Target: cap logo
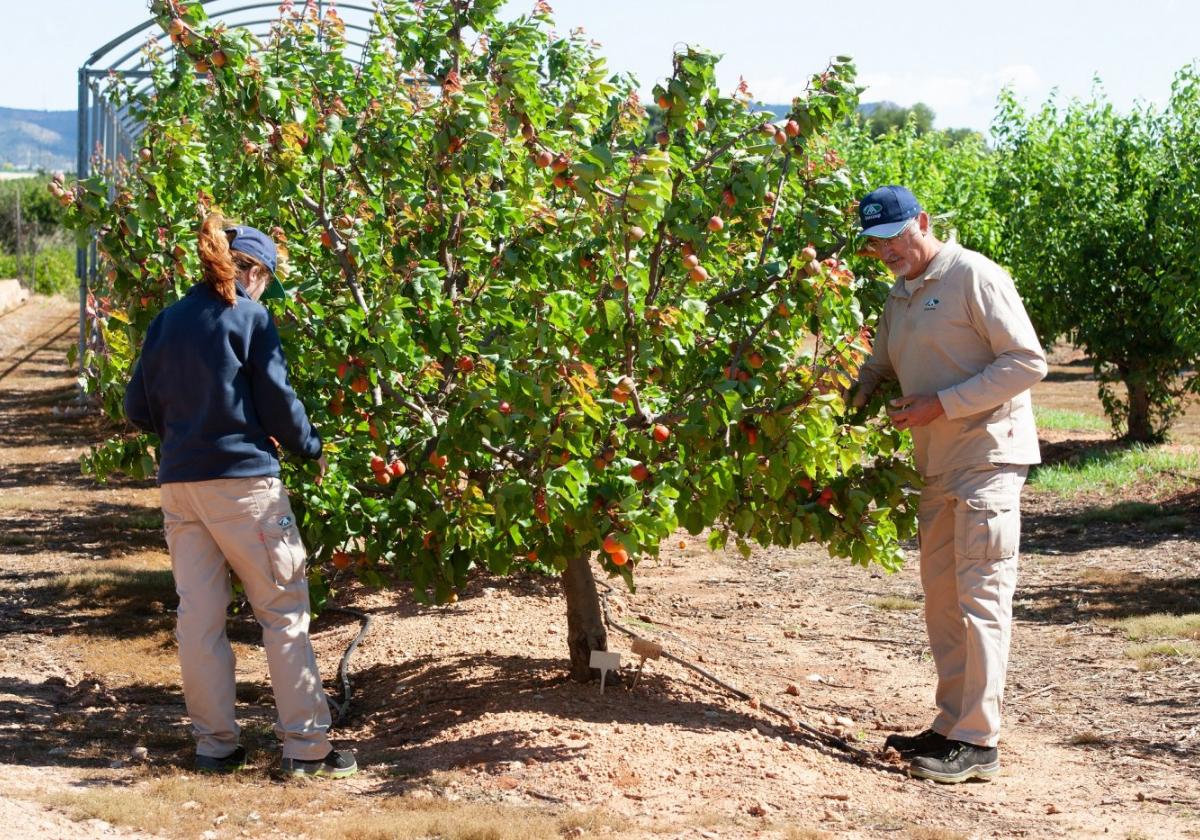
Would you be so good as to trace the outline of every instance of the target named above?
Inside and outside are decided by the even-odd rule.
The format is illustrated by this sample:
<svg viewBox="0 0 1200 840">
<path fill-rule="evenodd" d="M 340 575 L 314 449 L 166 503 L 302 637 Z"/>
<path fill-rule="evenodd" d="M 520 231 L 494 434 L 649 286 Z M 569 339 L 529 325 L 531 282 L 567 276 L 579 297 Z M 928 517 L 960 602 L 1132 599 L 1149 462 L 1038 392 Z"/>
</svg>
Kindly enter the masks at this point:
<svg viewBox="0 0 1200 840">
<path fill-rule="evenodd" d="M 877 203 L 873 203 L 863 207 L 861 212 L 864 218 L 874 218 L 880 216 L 883 210 L 883 206 Z"/>
</svg>

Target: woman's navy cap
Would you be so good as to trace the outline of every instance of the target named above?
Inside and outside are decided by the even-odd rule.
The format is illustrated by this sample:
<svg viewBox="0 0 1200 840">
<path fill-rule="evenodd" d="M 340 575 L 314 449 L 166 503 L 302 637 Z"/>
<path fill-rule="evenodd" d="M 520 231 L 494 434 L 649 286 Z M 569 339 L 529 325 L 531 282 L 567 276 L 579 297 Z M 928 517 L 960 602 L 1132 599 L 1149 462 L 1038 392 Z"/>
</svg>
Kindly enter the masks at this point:
<svg viewBox="0 0 1200 840">
<path fill-rule="evenodd" d="M 911 220 L 919 214 L 922 209 L 912 192 L 903 186 L 889 185 L 878 188 L 862 198 L 858 207 L 861 227 L 860 235 L 879 238 L 891 238 L 899 234 Z"/>
<path fill-rule="evenodd" d="M 261 231 L 253 227 L 240 225 L 227 228 L 225 232 L 230 238 L 230 249 L 251 257 L 268 269 L 272 277 L 272 281 L 259 299 L 286 299 L 286 292 L 276 275 L 277 259 L 277 249 L 271 238 Z"/>
</svg>

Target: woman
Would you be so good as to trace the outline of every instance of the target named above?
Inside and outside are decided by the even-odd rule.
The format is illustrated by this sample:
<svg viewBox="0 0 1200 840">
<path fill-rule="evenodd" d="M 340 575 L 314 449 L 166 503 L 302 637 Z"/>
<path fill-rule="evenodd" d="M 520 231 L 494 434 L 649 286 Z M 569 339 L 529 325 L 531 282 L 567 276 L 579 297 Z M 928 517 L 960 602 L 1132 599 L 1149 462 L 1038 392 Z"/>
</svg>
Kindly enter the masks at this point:
<svg viewBox="0 0 1200 840">
<path fill-rule="evenodd" d="M 235 658 L 224 628 L 231 595 L 230 568 L 238 575 L 260 624 L 278 713 L 275 733 L 283 740 L 281 770 L 285 775 L 345 777 L 358 770 L 352 751 L 334 751 L 327 737 L 331 717 L 308 634 L 310 616 L 304 551 L 287 494 L 279 478 L 279 462 L 273 438 L 297 456 L 318 460 L 318 482 L 327 469 L 321 442 L 290 385 L 278 333 L 259 297 L 283 297 L 283 289 L 275 277 L 276 249 L 270 238 L 250 226 L 225 227 L 222 218 L 210 214 L 200 230 L 199 251 L 205 279 L 152 321 L 123 404 L 131 422 L 161 438 L 158 476 L 167 542 L 179 598 L 177 633 L 185 699 L 197 742 L 196 769 L 224 773 L 246 766 L 235 716 Z"/>
</svg>

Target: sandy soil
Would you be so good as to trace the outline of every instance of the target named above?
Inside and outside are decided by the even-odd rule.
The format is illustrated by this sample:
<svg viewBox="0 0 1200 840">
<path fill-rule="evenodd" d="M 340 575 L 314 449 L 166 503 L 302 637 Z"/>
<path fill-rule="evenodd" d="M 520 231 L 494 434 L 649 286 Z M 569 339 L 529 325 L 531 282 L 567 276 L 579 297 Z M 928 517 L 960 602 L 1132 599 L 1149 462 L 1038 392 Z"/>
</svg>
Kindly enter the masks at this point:
<svg viewBox="0 0 1200 840">
<path fill-rule="evenodd" d="M 617 587 L 608 599 L 615 621 L 753 695 L 747 703 L 666 659 L 648 662 L 635 687 L 628 638 L 614 629 L 609 640 L 626 665 L 623 682 L 604 691 L 565 679 L 565 611 L 554 581 L 476 578 L 457 604 L 434 609 L 415 608 L 402 591 L 370 592 L 342 580 L 337 602 L 369 611 L 375 624 L 352 660 L 353 702 L 337 736 L 357 748 L 364 771 L 353 784 L 329 792 L 351 811 L 362 801 L 397 795 L 446 803 L 494 803 L 555 813 L 591 810 L 606 815 L 593 833 L 635 837 L 1200 837 L 1200 661 L 1177 657 L 1142 671 L 1109 619 L 1162 612 L 1200 612 L 1200 509 L 1194 493 L 1169 500 L 1178 514 L 1167 531 L 1134 525 L 1079 524 L 1079 508 L 1026 491 L 1026 529 L 999 779 L 951 788 L 910 780 L 878 750 L 888 731 L 923 729 L 931 715 L 933 669 L 925 642 L 915 558 L 901 574 L 883 576 L 827 558 L 820 549 L 714 554 L 696 537 L 640 569 L 636 594 Z M 170 581 L 152 486 L 122 481 L 100 487 L 79 475 L 78 456 L 105 432 L 60 410 L 74 387 L 61 353 L 71 340 L 69 302 L 38 299 L 0 321 L 0 786 L 0 819 L 27 836 L 101 837 L 141 825 L 73 821 L 59 809 L 63 793 L 100 787 L 144 789 L 165 775 L 185 773 L 191 751 L 174 662 Z M 270 689 L 254 628 L 244 614 L 232 622 L 247 743 L 260 769 L 272 763 Z M 351 616 L 329 612 L 314 624 L 314 640 L 330 692 L 338 659 L 359 626 Z M 765 710 L 769 704 L 870 754 L 865 759 L 836 749 Z M 280 836 L 265 818 L 259 830 L 215 826 L 203 836 Z M 1043 399 L 1081 411 L 1058 391 L 1087 380 L 1050 380 Z M 1088 436 L 1059 434 L 1045 441 L 1068 452 Z M 167 836 L 196 836 L 167 827 Z"/>
</svg>

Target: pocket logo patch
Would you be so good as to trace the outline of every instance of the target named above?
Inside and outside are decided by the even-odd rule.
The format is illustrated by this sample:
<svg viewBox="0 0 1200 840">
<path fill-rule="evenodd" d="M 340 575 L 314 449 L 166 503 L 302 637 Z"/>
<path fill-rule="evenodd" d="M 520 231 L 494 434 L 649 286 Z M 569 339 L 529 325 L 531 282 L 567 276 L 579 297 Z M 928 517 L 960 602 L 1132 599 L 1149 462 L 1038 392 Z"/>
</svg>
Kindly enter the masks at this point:
<svg viewBox="0 0 1200 840">
<path fill-rule="evenodd" d="M 924 311 L 932 311 L 938 308 L 940 304 L 940 300 L 937 298 L 930 298 L 925 301 L 924 306 Z"/>
<path fill-rule="evenodd" d="M 277 523 L 280 528 L 286 528 L 292 525 L 293 521 L 291 517 L 285 515 L 278 520 Z"/>
</svg>

